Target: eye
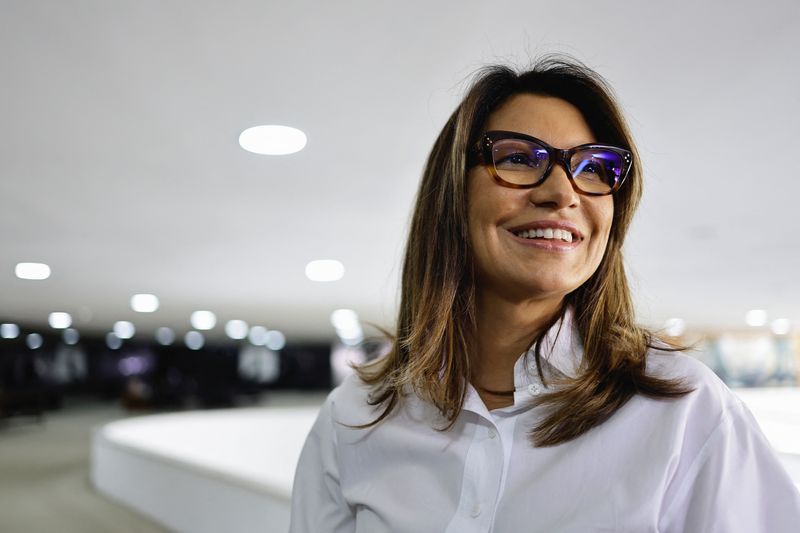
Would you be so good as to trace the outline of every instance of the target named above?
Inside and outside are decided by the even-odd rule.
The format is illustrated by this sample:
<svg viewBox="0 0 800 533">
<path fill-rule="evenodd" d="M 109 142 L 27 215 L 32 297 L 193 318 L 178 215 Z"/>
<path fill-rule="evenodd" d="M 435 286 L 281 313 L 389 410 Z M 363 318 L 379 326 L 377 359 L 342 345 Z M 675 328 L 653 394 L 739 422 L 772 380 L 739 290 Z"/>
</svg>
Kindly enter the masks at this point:
<svg viewBox="0 0 800 533">
<path fill-rule="evenodd" d="M 529 154 L 520 152 L 516 153 L 508 154 L 496 159 L 495 163 L 499 166 L 531 166 L 535 165 L 535 159 L 532 159 Z"/>
<path fill-rule="evenodd" d="M 580 170 L 581 173 L 585 173 L 598 174 L 602 172 L 602 168 L 597 162 L 589 161 L 584 164 Z"/>
</svg>

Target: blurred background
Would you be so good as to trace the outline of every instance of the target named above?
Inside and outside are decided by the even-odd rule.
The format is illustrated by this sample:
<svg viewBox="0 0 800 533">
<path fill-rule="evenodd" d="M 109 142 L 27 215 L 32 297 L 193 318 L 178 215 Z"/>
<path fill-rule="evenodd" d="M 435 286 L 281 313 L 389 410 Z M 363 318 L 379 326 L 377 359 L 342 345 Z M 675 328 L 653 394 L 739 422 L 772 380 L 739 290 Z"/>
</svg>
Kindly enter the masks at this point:
<svg viewBox="0 0 800 533">
<path fill-rule="evenodd" d="M 109 502 L 78 501 L 70 482 L 87 484 L 89 430 L 98 423 L 135 414 L 226 407 L 315 404 L 347 373 L 346 361 L 364 361 L 385 351 L 378 327 L 392 329 L 398 298 L 399 266 L 415 190 L 429 148 L 478 67 L 497 62 L 524 67 L 539 55 L 558 51 L 573 55 L 604 75 L 615 90 L 632 127 L 644 163 L 645 196 L 626 246 L 627 263 L 641 322 L 697 349 L 693 353 L 733 387 L 796 387 L 800 365 L 800 259 L 792 157 L 800 143 L 800 77 L 795 69 L 800 5 L 793 1 L 562 2 L 516 1 L 198 1 L 0 0 L 0 453 L 0 530 L 22 530 L 34 520 L 62 521 L 65 513 L 84 521 L 75 531 L 111 531 L 125 519 L 144 532 L 161 528 Z M 61 464 L 72 479 L 50 493 Z M 291 126 L 288 139 L 254 126 Z M 54 455 L 74 445 L 62 464 Z"/>
</svg>

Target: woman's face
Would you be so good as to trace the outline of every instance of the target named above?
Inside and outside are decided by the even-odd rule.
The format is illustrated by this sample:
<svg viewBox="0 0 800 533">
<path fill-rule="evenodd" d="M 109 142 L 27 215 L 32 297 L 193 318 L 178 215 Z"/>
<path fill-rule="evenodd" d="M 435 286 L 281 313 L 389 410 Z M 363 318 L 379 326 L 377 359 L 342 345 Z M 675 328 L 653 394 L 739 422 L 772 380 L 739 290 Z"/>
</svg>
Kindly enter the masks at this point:
<svg viewBox="0 0 800 533">
<path fill-rule="evenodd" d="M 536 299 L 558 301 L 585 282 L 596 270 L 603 256 L 609 236 L 614 208 L 612 196 L 585 196 L 574 191 L 563 168 L 554 164 L 545 182 L 531 189 L 515 189 L 498 185 L 483 164 L 471 169 L 468 178 L 468 198 L 469 234 L 474 254 L 479 292 L 491 291 L 508 300 Z M 559 98 L 529 94 L 520 94 L 512 97 L 489 117 L 486 130 L 506 130 L 534 136 L 557 148 L 568 148 L 597 141 L 579 110 L 571 104 Z M 561 239 L 531 238 L 520 235 L 521 231 L 531 228 L 556 228 L 558 224 L 571 229 L 572 242 Z"/>
</svg>

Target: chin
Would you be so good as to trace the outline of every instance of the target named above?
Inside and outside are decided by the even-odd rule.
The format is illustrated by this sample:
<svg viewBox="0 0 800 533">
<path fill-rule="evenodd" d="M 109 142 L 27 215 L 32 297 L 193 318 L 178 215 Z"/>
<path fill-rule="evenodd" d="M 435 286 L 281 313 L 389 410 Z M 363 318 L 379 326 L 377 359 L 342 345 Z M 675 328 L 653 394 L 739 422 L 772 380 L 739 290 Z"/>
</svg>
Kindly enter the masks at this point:
<svg viewBox="0 0 800 533">
<path fill-rule="evenodd" d="M 563 298 L 578 287 L 572 283 L 564 282 L 556 282 L 550 281 L 544 282 L 541 280 L 527 280 L 520 284 L 518 294 L 524 294 L 527 298 L 534 299 L 544 299 Z"/>
</svg>

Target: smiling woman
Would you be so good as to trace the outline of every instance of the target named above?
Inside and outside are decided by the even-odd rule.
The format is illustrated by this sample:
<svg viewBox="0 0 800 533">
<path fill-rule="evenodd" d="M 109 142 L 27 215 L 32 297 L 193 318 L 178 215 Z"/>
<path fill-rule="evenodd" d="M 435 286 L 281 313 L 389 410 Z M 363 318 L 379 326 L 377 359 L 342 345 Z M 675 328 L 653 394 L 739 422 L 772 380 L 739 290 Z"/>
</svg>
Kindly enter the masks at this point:
<svg viewBox="0 0 800 533">
<path fill-rule="evenodd" d="M 641 194 L 643 177 L 635 146 L 608 86 L 595 72 L 572 60 L 549 57 L 522 74 L 500 65 L 482 71 L 441 132 L 431 152 L 418 193 L 405 256 L 397 334 L 389 355 L 363 367 L 329 395 L 303 448 L 293 491 L 292 532 L 375 532 L 662 531 L 789 532 L 800 519 L 800 497 L 746 407 L 707 368 L 636 324 L 623 263 L 622 246 Z"/>
<path fill-rule="evenodd" d="M 588 196 L 569 179 L 569 166 L 554 165 L 542 174 L 543 180 L 530 188 L 506 187 L 506 181 L 497 182 L 504 176 L 523 173 L 533 174 L 529 157 L 519 164 L 527 170 L 509 170 L 509 155 L 495 139 L 489 149 L 492 159 L 472 168 L 468 176 L 468 226 L 475 267 L 478 306 L 488 310 L 498 307 L 493 301 L 498 298 L 506 302 L 534 301 L 542 310 L 534 314 L 549 318 L 561 305 L 566 295 L 582 285 L 596 270 L 605 252 L 611 226 L 614 208 L 612 195 Z M 490 116 L 486 129 L 517 131 L 544 139 L 557 146 L 573 146 L 595 143 L 594 134 L 576 107 L 563 99 L 535 94 L 520 94 L 512 97 Z M 513 148 L 517 158 L 537 152 L 536 144 L 516 142 Z M 565 229 L 571 237 L 567 243 L 560 237 Z M 550 160 L 545 151 L 539 159 Z M 529 307 L 525 314 L 533 316 Z M 559 238 L 553 239 L 557 230 Z"/>
</svg>

